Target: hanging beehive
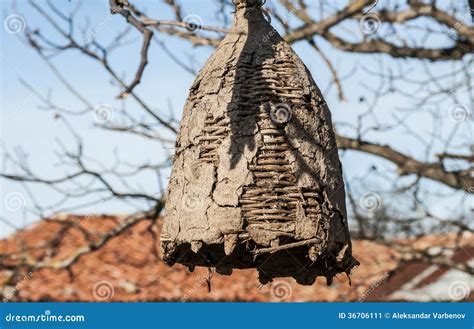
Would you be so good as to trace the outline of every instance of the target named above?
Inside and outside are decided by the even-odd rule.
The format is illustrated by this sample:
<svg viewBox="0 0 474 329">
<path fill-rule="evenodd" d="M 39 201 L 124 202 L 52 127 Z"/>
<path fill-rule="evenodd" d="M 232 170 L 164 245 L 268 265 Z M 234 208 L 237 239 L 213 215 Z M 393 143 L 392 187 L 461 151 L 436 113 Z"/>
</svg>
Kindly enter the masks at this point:
<svg viewBox="0 0 474 329">
<path fill-rule="evenodd" d="M 199 74 L 192 87 L 186 103 L 178 137 L 166 204 L 166 215 L 161 237 L 163 257 L 167 264 L 182 263 L 192 270 L 196 266 L 215 267 L 218 273 L 230 274 L 234 268 L 257 268 L 261 282 L 266 283 L 277 277 L 294 277 L 300 284 L 312 284 L 317 276 L 325 276 L 329 285 L 334 275 L 343 272 L 348 273 L 358 262 L 352 257 L 345 205 L 343 179 L 329 110 L 320 92 L 302 61 L 265 19 L 259 0 L 234 0 L 236 9 L 233 27 L 215 51 Z"/>
</svg>

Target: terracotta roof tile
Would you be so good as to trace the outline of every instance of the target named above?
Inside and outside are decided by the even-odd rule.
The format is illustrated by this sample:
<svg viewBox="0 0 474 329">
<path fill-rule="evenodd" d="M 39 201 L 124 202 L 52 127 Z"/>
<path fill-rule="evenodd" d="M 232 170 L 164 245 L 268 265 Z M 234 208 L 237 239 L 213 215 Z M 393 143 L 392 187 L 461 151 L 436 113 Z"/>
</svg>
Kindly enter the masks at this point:
<svg viewBox="0 0 474 329">
<path fill-rule="evenodd" d="M 160 227 L 152 224 L 148 219 L 137 224 L 118 236 L 110 240 L 101 248 L 80 258 L 68 271 L 64 269 L 41 269 L 35 272 L 26 281 L 22 275 L 26 273 L 17 273 L 17 281 L 25 281 L 18 293 L 12 300 L 94 301 L 98 300 L 117 301 L 211 300 L 266 301 L 337 301 L 360 300 L 361 296 L 366 300 L 376 300 L 386 292 L 375 293 L 382 282 L 387 280 L 387 273 L 397 266 L 397 253 L 385 246 L 369 241 L 353 241 L 354 256 L 364 265 L 355 269 L 351 275 L 352 287 L 345 275 L 339 275 L 330 288 L 326 286 L 325 279 L 319 278 L 314 286 L 301 286 L 291 279 L 279 279 L 268 285 L 259 287 L 256 270 L 235 270 L 231 276 L 224 276 L 214 273 L 211 279 L 211 292 L 208 292 L 207 283 L 208 269 L 198 268 L 192 273 L 179 264 L 169 268 L 161 260 L 158 241 Z M 86 243 L 88 239 L 96 240 L 102 234 L 116 226 L 122 219 L 111 216 L 97 216 L 89 217 L 69 215 L 61 220 L 56 219 L 46 220 L 19 232 L 12 237 L 0 241 L 0 255 L 10 255 L 2 260 L 4 264 L 15 265 L 22 259 L 33 260 L 41 260 L 54 263 L 69 257 Z M 0 278 L 5 296 L 5 291 L 14 289 L 9 280 L 12 272 L 0 270 Z M 390 285 L 399 286 L 403 277 L 389 278 Z M 449 243 L 448 239 L 442 243 Z"/>
</svg>

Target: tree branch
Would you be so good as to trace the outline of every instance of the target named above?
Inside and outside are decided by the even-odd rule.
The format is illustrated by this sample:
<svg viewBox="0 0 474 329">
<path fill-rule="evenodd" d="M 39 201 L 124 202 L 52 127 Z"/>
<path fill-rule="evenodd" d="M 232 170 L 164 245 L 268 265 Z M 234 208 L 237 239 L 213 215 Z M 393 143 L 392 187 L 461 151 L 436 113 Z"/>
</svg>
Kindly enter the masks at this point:
<svg viewBox="0 0 474 329">
<path fill-rule="evenodd" d="M 474 178 L 460 173 L 461 172 L 451 172 L 445 171 L 441 165 L 436 163 L 427 163 L 416 160 L 397 151 L 396 151 L 387 145 L 382 145 L 345 137 L 338 135 L 336 136 L 338 148 L 342 150 L 351 149 L 379 156 L 392 162 L 398 166 L 398 171 L 400 176 L 412 174 L 431 179 L 445 184 L 456 189 L 463 189 L 471 193 L 474 182 Z"/>
</svg>

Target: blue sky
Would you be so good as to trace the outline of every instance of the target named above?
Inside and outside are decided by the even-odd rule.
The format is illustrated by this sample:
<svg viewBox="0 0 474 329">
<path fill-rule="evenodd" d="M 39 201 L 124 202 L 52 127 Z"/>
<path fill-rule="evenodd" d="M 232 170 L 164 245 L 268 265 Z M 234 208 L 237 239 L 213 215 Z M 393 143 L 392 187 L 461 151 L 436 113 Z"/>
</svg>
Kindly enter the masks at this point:
<svg viewBox="0 0 474 329">
<path fill-rule="evenodd" d="M 2 149 L 11 152 L 20 147 L 27 153 L 30 164 L 35 171 L 49 178 L 61 176 L 66 171 L 57 161 L 55 155 L 58 150 L 58 140 L 69 147 L 73 146 L 74 139 L 61 122 L 54 119 L 53 113 L 39 110 L 40 101 L 20 83 L 20 77 L 44 94 L 50 93 L 55 103 L 76 110 L 85 108 L 59 81 L 33 50 L 26 46 L 19 35 L 11 34 L 1 29 L 1 117 Z M 359 102 L 360 97 L 367 94 L 366 86 L 374 86 L 379 83 L 377 78 L 363 69 L 376 69 L 379 64 L 393 69 L 400 64 L 409 78 L 416 79 L 423 76 L 423 70 L 418 60 L 402 60 L 397 63 L 386 55 L 354 55 L 335 50 L 323 40 L 319 45 L 340 72 L 348 72 L 355 68 L 357 74 L 342 83 L 348 100 L 344 102 L 339 101 L 334 88 L 328 88 L 331 78 L 328 68 L 316 54 L 303 44 L 297 44 L 293 47 L 309 68 L 316 82 L 323 91 L 339 130 L 350 137 L 354 132 L 341 123 L 354 123 L 359 115 L 368 108 Z M 159 162 L 169 150 L 163 150 L 157 143 L 135 136 L 106 132 L 94 126 L 93 113 L 81 116 L 72 116 L 68 119 L 83 138 L 87 156 L 110 166 L 114 163 L 114 152 L 119 153 L 121 158 L 133 163 Z M 155 44 L 150 50 L 149 61 L 143 80 L 136 90 L 158 113 L 168 114 L 170 105 L 178 119 L 181 115 L 181 111 L 194 77 L 178 66 Z M 127 111 L 136 111 L 136 116 L 147 117 L 131 99 L 123 103 L 115 98 L 119 90 L 111 84 L 110 78 L 101 66 L 81 56 L 75 51 L 68 51 L 53 60 L 72 84 L 94 105 L 103 104 L 118 108 L 125 104 Z M 106 43 L 127 26 L 122 17 L 109 15 L 108 1 L 90 1 L 85 1 L 77 17 L 80 27 L 85 27 L 88 20 L 89 31 L 94 29 L 98 31 L 96 36 L 99 41 Z M 394 175 L 395 167 L 387 161 L 355 152 L 344 152 L 341 159 L 347 178 L 362 177 L 365 188 L 390 189 L 391 185 L 381 186 L 379 178 L 366 175 L 370 167 L 375 164 L 387 175 Z M 131 43 L 117 51 L 110 56 L 111 66 L 130 82 L 139 61 L 140 35 L 133 31 L 127 39 Z M 424 147 L 401 128 L 389 133 L 369 133 L 367 139 L 389 145 L 421 160 L 425 160 Z M 169 49 L 184 62 L 194 62 L 196 68 L 201 67 L 213 49 L 206 47 L 193 48 L 188 42 L 158 34 L 156 38 L 167 43 Z M 425 188 L 430 191 L 436 191 L 441 197 L 426 200 L 441 214 L 450 214 L 453 204 L 457 204 L 466 196 L 459 193 L 453 196 L 450 189 L 436 183 L 426 183 Z M 375 114 L 381 122 L 393 123 L 394 113 L 399 114 L 398 108 L 412 106 L 410 100 L 393 93 L 382 98 L 375 108 Z M 24 1 L 18 1 L 16 10 L 12 10 L 10 3 L 5 1 L 2 5 L 4 17 L 16 11 L 21 13 L 30 27 L 38 27 L 47 35 L 55 35 L 50 26 Z M 219 25 L 214 12 L 206 5 L 213 4 L 211 0 L 185 1 L 186 14 L 200 15 L 205 25 Z M 121 213 L 133 211 L 134 207 L 120 202 L 107 201 L 95 206 L 76 210 L 83 213 Z M 430 117 L 423 113 L 412 113 L 406 123 L 423 136 L 428 136 L 432 129 Z M 135 187 L 157 195 L 159 191 L 156 177 L 152 172 L 134 178 L 130 183 Z M 21 227 L 38 219 L 21 211 L 9 211 L 2 202 L 1 215 Z M 156 1 L 143 1 L 148 16 L 163 19 L 172 19 L 172 13 L 168 8 Z M 31 193 L 39 203 L 50 204 L 57 202 L 59 195 L 40 186 L 31 186 Z M 1 180 L 1 196 L 19 192 L 25 196 L 26 208 L 33 206 L 28 193 L 17 183 Z M 440 104 L 444 127 L 442 133 L 447 134 L 453 126 L 448 117 L 449 103 Z M 460 140 L 472 139 L 472 124 L 468 122 L 458 129 Z M 54 2 L 63 10 L 67 12 L 76 4 L 75 0 Z M 348 25 L 345 31 L 349 37 L 361 37 L 357 27 Z M 453 70 L 452 64 L 431 64 L 439 72 Z M 13 230 L 6 225 L 0 224 L 1 235 L 9 234 Z M 469 102 L 469 95 L 460 94 L 460 102 Z M 440 37 L 439 44 L 449 44 L 451 39 Z M 430 157 L 438 151 L 442 151 L 442 144 L 437 144 Z"/>
</svg>

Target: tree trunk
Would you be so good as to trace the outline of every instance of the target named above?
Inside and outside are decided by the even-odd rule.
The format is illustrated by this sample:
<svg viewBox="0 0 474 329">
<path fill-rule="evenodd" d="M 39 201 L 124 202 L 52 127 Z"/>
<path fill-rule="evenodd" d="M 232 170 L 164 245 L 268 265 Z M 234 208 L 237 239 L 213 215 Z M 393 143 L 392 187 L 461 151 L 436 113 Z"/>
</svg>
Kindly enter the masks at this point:
<svg viewBox="0 0 474 329">
<path fill-rule="evenodd" d="M 197 266 L 215 267 L 219 273 L 230 274 L 233 268 L 257 268 L 261 283 L 269 282 L 275 277 L 294 277 L 300 284 L 312 284 L 317 276 L 324 276 L 330 284 L 334 275 L 341 272 L 349 273 L 352 267 L 358 264 L 351 254 L 351 246 L 347 223 L 344 187 L 330 113 L 320 91 L 302 61 L 266 20 L 257 0 L 234 0 L 236 9 L 233 27 L 202 69 L 192 87 L 185 108 L 178 137 L 166 205 L 166 216 L 161 238 L 164 261 L 171 265 L 176 262 L 187 265 L 191 269 Z"/>
</svg>

